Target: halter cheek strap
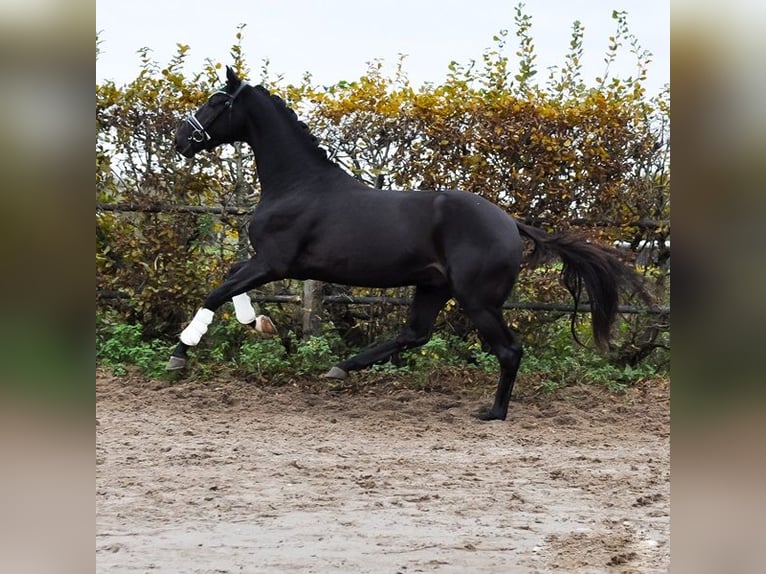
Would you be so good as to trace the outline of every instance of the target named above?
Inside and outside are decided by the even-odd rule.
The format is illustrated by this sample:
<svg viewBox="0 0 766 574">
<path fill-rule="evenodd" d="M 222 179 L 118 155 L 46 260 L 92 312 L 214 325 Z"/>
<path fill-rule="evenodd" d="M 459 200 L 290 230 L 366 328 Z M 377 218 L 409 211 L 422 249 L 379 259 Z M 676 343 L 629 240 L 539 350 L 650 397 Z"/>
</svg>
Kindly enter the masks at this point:
<svg viewBox="0 0 766 574">
<path fill-rule="evenodd" d="M 238 88 L 231 94 L 220 90 L 216 92 L 212 95 L 221 94 L 228 96 L 228 99 L 223 107 L 207 122 L 207 126 L 203 125 L 197 118 L 195 114 L 191 113 L 184 119 L 191 127 L 192 131 L 188 138 L 190 142 L 202 143 L 211 139 L 211 137 L 207 131 L 208 127 L 213 124 L 224 111 L 232 108 L 234 102 L 244 88 L 248 87 L 249 84 L 242 82 Z"/>
<path fill-rule="evenodd" d="M 204 127 L 199 121 L 194 114 L 189 114 L 186 119 L 186 122 L 191 125 L 193 131 L 188 138 L 191 141 L 199 143 L 209 140 L 210 136 Z"/>
</svg>

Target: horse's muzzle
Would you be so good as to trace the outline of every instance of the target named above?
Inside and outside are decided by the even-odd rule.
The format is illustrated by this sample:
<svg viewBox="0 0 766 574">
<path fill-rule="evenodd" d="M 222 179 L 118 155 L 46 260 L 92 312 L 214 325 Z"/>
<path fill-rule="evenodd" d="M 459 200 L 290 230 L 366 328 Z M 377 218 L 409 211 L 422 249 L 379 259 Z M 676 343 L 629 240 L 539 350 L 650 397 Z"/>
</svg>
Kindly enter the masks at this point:
<svg viewBox="0 0 766 574">
<path fill-rule="evenodd" d="M 179 125 L 176 131 L 175 140 L 175 150 L 181 155 L 188 158 L 193 157 L 199 149 L 195 149 L 200 145 L 194 139 L 190 137 L 190 130 L 187 124 L 185 122 Z"/>
<path fill-rule="evenodd" d="M 190 142 L 184 142 L 182 145 L 176 144 L 176 151 L 181 155 L 187 158 L 192 158 L 196 152 L 193 148 L 194 143 Z"/>
</svg>

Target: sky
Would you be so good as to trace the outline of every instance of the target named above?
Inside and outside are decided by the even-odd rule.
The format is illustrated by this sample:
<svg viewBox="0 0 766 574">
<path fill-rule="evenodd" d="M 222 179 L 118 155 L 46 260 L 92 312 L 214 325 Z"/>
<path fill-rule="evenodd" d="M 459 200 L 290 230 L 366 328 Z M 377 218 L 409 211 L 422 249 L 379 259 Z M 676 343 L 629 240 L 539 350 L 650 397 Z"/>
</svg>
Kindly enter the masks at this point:
<svg viewBox="0 0 766 574">
<path fill-rule="evenodd" d="M 176 52 L 178 43 L 191 46 L 185 71 L 190 74 L 201 70 L 207 58 L 223 64 L 232 63 L 229 54 L 239 24 L 245 24 L 243 50 L 252 75 L 257 76 L 263 60 L 269 59 L 272 76 L 281 74 L 287 82 L 298 83 L 308 71 L 316 84 L 327 85 L 364 76 L 369 61 L 381 60 L 392 73 L 400 55 L 405 53 L 404 70 L 415 87 L 427 82 L 438 83 L 445 79 L 450 61 L 466 64 L 473 59 L 480 61 L 485 50 L 494 46 L 493 36 L 503 29 L 509 30 L 505 53 L 513 63 L 516 46 L 514 14 L 516 0 L 391 0 L 370 3 L 363 0 L 129 0 L 96 0 L 96 29 L 101 40 L 96 69 L 96 82 L 111 80 L 122 86 L 135 78 L 139 69 L 138 49 L 148 47 L 157 63 L 165 65 Z M 526 0 L 524 11 L 532 17 L 531 33 L 537 53 L 538 79 L 546 80 L 548 66 L 561 65 L 568 50 L 573 21 L 579 20 L 584 27 L 583 75 L 588 84 L 605 71 L 604 59 L 610 36 L 616 32 L 616 22 L 611 18 L 612 10 L 627 10 L 630 30 L 653 56 L 646 84 L 650 96 L 670 82 L 669 45 L 669 0 Z M 635 59 L 626 46 L 610 71 L 611 76 L 635 76 Z"/>
</svg>

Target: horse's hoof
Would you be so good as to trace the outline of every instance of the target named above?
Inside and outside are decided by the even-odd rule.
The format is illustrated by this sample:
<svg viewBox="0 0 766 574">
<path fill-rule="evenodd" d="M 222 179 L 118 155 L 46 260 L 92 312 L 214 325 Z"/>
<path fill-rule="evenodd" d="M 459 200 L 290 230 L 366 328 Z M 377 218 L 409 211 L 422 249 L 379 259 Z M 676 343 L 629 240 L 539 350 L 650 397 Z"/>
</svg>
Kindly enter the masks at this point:
<svg viewBox="0 0 766 574">
<path fill-rule="evenodd" d="M 483 410 L 478 412 L 475 416 L 481 421 L 503 420 L 507 419 L 505 414 L 500 414 L 496 413 L 491 410 Z"/>
<path fill-rule="evenodd" d="M 167 363 L 166 370 L 171 371 L 183 369 L 186 363 L 186 359 L 182 357 L 172 356 Z"/>
<path fill-rule="evenodd" d="M 274 324 L 271 319 L 267 316 L 263 315 L 259 315 L 253 323 L 251 323 L 256 331 L 260 332 L 266 335 L 277 335 L 277 330 Z"/>
<path fill-rule="evenodd" d="M 342 369 L 334 365 L 322 378 L 326 378 L 342 380 L 346 378 L 348 373 Z"/>
</svg>

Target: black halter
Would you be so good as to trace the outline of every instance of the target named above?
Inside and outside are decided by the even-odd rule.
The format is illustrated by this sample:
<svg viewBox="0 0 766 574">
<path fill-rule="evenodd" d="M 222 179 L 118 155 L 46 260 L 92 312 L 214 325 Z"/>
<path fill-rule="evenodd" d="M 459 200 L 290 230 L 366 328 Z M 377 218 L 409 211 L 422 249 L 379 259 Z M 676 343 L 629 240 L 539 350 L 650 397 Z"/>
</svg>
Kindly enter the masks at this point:
<svg viewBox="0 0 766 574">
<path fill-rule="evenodd" d="M 212 95 L 221 94 L 228 96 L 228 99 L 223 107 L 219 109 L 217 113 L 210 118 L 206 126 L 199 121 L 194 114 L 189 114 L 185 120 L 191 127 L 192 131 L 188 138 L 190 142 L 200 143 L 212 139 L 206 129 L 215 122 L 225 110 L 230 110 L 236 98 L 248 84 L 243 81 L 232 95 L 222 90 L 217 91 Z"/>
</svg>

